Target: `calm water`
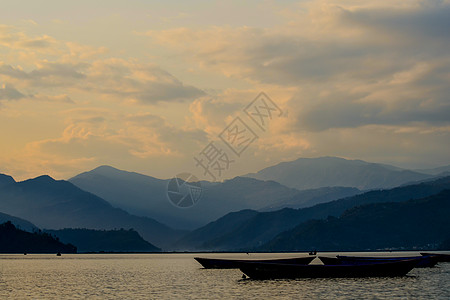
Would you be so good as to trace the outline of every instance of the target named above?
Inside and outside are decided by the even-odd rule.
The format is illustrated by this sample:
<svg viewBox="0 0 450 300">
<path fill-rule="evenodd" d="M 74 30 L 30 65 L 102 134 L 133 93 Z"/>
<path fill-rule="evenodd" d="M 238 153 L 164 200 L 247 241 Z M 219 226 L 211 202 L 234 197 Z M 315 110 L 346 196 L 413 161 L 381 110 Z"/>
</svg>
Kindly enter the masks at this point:
<svg viewBox="0 0 450 300">
<path fill-rule="evenodd" d="M 194 256 L 238 258 L 250 258 L 295 257 L 299 254 L 211 254 L 198 255 L 186 254 L 81 254 L 60 256 L 30 254 L 26 255 L 0 255 L 0 299 L 22 299 L 26 298 L 39 299 L 115 298 L 126 299 L 207 299 L 228 298 L 251 299 L 304 299 L 450 299 L 450 263 L 442 263 L 434 268 L 413 270 L 406 277 L 396 278 L 272 280 L 268 281 L 241 280 L 242 273 L 238 270 L 204 270 L 193 258 Z"/>
</svg>

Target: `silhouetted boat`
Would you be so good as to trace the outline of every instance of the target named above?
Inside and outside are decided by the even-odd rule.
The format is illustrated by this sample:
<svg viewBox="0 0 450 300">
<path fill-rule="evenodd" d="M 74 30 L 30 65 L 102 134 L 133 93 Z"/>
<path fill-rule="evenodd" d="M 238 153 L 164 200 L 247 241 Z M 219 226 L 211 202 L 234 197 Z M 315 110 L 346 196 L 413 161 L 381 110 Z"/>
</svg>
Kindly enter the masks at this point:
<svg viewBox="0 0 450 300">
<path fill-rule="evenodd" d="M 209 269 L 228 269 L 239 268 L 241 262 L 255 262 L 270 263 L 291 264 L 306 265 L 310 263 L 311 261 L 315 259 L 315 255 L 314 257 L 305 257 L 282 259 L 256 260 L 244 260 L 222 259 L 218 259 L 206 258 L 194 257 L 195 260 L 201 264 L 204 268 Z"/>
<path fill-rule="evenodd" d="M 431 267 L 435 266 L 439 261 L 433 255 L 410 257 L 368 257 L 346 256 L 339 256 L 334 257 L 318 257 L 325 265 L 350 265 L 367 264 L 385 262 L 389 262 L 402 260 L 413 259 L 417 259 L 418 261 L 416 267 L 422 268 Z"/>
<path fill-rule="evenodd" d="M 440 262 L 450 262 L 450 254 L 446 254 L 432 253 L 419 253 L 423 256 L 432 256 L 436 257 L 437 261 Z"/>
<path fill-rule="evenodd" d="M 240 270 L 252 279 L 283 279 L 306 278 L 337 278 L 380 277 L 387 277 L 404 276 L 415 267 L 418 262 L 416 259 L 403 260 L 388 262 L 354 265 L 304 265 L 284 264 L 249 262 L 240 262 Z"/>
</svg>

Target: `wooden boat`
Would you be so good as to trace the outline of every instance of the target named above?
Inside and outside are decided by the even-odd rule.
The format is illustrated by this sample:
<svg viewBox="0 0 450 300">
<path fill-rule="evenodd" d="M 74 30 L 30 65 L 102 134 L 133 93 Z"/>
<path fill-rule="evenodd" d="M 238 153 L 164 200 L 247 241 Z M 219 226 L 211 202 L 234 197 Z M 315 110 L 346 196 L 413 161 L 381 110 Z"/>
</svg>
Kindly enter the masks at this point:
<svg viewBox="0 0 450 300">
<path fill-rule="evenodd" d="M 404 276 L 416 266 L 418 259 L 409 259 L 396 261 L 367 264 L 353 265 L 305 265 L 283 264 L 270 263 L 252 262 L 241 262 L 239 268 L 243 273 L 252 279 L 284 279 L 307 278 L 345 278 L 374 277 L 387 277 Z"/>
<path fill-rule="evenodd" d="M 339 256 L 334 257 L 318 257 L 325 265 L 352 265 L 365 264 L 385 262 L 396 261 L 400 260 L 413 259 L 417 259 L 418 263 L 415 267 L 422 268 L 433 267 L 439 262 L 434 256 L 430 255 L 425 256 L 405 257 L 368 257 L 346 256 Z"/>
<path fill-rule="evenodd" d="M 255 260 L 244 260 L 222 259 L 218 259 L 206 258 L 194 257 L 195 260 L 201 264 L 204 268 L 209 269 L 228 269 L 239 268 L 241 262 L 258 262 L 288 264 L 308 265 L 315 257 L 309 256 L 311 257 L 288 258 L 286 259 Z"/>
<path fill-rule="evenodd" d="M 423 256 L 432 256 L 436 258 L 438 262 L 450 262 L 450 254 L 446 254 L 432 253 L 419 253 Z"/>
</svg>

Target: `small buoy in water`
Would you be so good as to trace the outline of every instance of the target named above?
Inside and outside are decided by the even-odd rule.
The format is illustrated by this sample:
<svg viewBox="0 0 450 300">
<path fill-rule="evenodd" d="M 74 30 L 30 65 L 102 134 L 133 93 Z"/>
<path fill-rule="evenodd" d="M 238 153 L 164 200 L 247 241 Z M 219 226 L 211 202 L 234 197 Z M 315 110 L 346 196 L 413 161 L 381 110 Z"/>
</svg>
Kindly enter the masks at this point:
<svg viewBox="0 0 450 300">
<path fill-rule="evenodd" d="M 55 255 L 60 256 L 61 256 L 61 253 L 59 252 Z"/>
<path fill-rule="evenodd" d="M 243 274 L 242 277 L 242 279 L 246 279 L 247 278 L 245 274 Z"/>
</svg>

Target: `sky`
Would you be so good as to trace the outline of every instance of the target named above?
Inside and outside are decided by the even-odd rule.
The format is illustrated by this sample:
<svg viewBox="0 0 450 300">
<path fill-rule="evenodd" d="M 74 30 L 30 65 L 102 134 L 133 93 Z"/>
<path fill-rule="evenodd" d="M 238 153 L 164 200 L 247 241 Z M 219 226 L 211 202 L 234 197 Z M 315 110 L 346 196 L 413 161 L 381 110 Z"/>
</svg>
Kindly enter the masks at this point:
<svg viewBox="0 0 450 300">
<path fill-rule="evenodd" d="M 274 164 L 303 157 L 335 156 L 389 164 L 406 168 L 431 168 L 450 164 L 450 1 L 403 1 L 391 0 L 369 1 L 167 1 L 109 1 L 1 0 L 0 24 L 0 172 L 21 180 L 45 174 L 58 179 L 66 179 L 101 165 L 108 165 L 161 178 L 170 178 L 181 172 L 188 172 L 207 180 L 221 180 L 256 171 Z"/>
</svg>

